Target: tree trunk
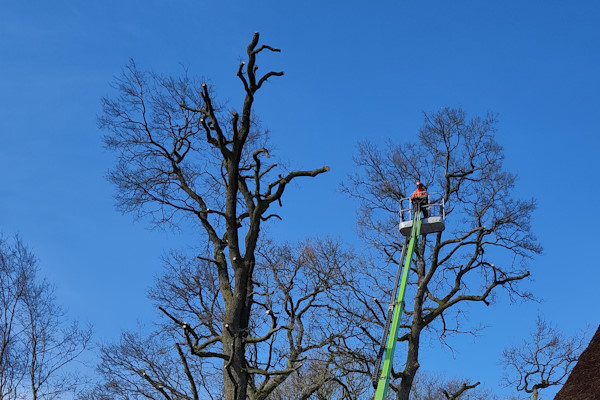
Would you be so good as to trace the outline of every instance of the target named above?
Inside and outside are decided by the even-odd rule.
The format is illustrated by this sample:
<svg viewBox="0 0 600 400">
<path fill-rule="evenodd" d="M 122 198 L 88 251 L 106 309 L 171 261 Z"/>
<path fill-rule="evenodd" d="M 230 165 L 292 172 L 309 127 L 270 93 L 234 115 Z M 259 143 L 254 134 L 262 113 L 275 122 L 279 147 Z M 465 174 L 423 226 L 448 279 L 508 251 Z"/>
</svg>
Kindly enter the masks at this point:
<svg viewBox="0 0 600 400">
<path fill-rule="evenodd" d="M 243 337 L 238 333 L 233 335 L 228 334 L 224 334 L 223 345 L 231 350 L 224 352 L 231 357 L 230 360 L 224 362 L 224 372 L 223 376 L 225 400 L 246 400 L 248 381 L 247 375 L 243 367 L 245 363 Z"/>
<path fill-rule="evenodd" d="M 225 400 L 247 400 L 247 394 L 249 377 L 247 371 L 247 365 L 245 353 L 245 340 L 248 335 L 248 330 L 251 302 L 252 284 L 251 277 L 253 266 L 253 261 L 236 263 L 234 260 L 235 278 L 235 286 L 233 295 L 230 299 L 230 304 L 226 306 L 226 312 L 223 327 L 223 352 L 231 358 L 224 362 L 223 376 Z"/>
<path fill-rule="evenodd" d="M 420 366 L 418 361 L 420 344 L 420 335 L 423 329 L 421 321 L 421 317 L 423 309 L 424 299 L 424 291 L 425 287 L 423 283 L 423 277 L 425 273 L 425 266 L 422 257 L 418 256 L 423 254 L 426 242 L 423 237 L 416 250 L 417 256 L 416 264 L 418 279 L 418 283 L 417 294 L 414 299 L 413 308 L 413 316 L 411 326 L 411 330 L 407 350 L 406 363 L 401 381 L 399 390 L 397 394 L 397 400 L 408 400 L 411 392 L 415 376 Z"/>
<path fill-rule="evenodd" d="M 248 381 L 248 377 L 246 369 L 244 333 L 247 329 L 247 323 L 245 327 L 240 324 L 243 312 L 240 307 L 236 307 L 240 312 L 230 313 L 229 317 L 224 319 L 223 334 L 223 346 L 224 354 L 229 355 L 229 360 L 224 361 L 223 377 L 225 400 L 246 400 Z"/>
<path fill-rule="evenodd" d="M 420 332 L 413 328 L 413 332 L 411 333 L 411 337 L 409 341 L 405 367 L 398 392 L 397 391 L 396 400 L 409 400 L 409 398 L 415 376 L 419 367 L 418 357 L 419 349 Z"/>
</svg>

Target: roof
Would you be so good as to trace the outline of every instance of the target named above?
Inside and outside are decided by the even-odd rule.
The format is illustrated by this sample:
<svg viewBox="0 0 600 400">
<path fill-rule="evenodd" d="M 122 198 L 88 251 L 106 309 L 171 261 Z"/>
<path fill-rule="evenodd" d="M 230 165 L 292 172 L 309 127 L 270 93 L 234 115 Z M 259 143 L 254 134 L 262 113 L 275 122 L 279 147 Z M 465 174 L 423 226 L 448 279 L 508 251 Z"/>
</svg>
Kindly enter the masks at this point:
<svg viewBox="0 0 600 400">
<path fill-rule="evenodd" d="M 600 376 L 600 326 L 588 345 L 588 346 L 583 352 L 564 385 L 553 400 L 595 400 L 600 399 L 600 379 L 597 378 Z"/>
</svg>

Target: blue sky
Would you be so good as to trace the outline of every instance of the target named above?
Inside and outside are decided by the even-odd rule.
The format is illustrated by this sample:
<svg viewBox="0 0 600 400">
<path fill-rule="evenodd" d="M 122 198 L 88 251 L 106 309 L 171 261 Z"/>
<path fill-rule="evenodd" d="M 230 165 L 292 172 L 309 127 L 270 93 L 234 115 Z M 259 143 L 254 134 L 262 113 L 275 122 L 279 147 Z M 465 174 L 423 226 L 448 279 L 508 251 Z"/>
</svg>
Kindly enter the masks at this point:
<svg viewBox="0 0 600 400">
<path fill-rule="evenodd" d="M 109 82 L 132 57 L 141 68 L 174 75 L 187 68 L 190 74 L 209 78 L 222 101 L 238 106 L 242 90 L 235 72 L 253 32 L 259 31 L 263 42 L 282 49 L 282 53 L 260 59 L 264 69 L 284 70 L 287 75 L 264 86 L 255 111 L 272 134 L 276 153 L 294 167 L 311 168 L 330 164 L 331 172 L 316 179 L 299 181 L 284 198 L 284 220 L 272 233 L 289 240 L 318 235 L 331 235 L 354 241 L 355 204 L 334 190 L 353 168 L 352 157 L 359 139 L 411 141 L 422 122 L 422 112 L 458 105 L 472 116 L 491 111 L 499 113 L 498 140 L 505 148 L 507 168 L 520 176 L 516 195 L 539 200 L 533 228 L 546 251 L 531 264 L 535 279 L 529 286 L 543 303 L 511 305 L 500 296 L 494 309 L 476 309 L 470 320 L 489 326 L 478 338 L 456 338 L 454 359 L 435 342 L 423 356 L 422 368 L 474 377 L 496 391 L 501 369 L 497 364 L 502 348 L 528 334 L 540 312 L 567 333 L 598 326 L 596 283 L 600 275 L 595 254 L 597 243 L 598 166 L 600 90 L 600 5 L 594 1 L 381 1 L 375 5 L 357 1 L 303 2 L 259 1 L 152 1 L 54 2 L 5 0 L 0 3 L 0 228 L 5 235 L 19 234 L 38 256 L 43 273 L 56 284 L 58 298 L 75 318 L 93 323 L 98 341 L 115 339 L 122 328 L 134 328 L 137 321 L 148 321 L 154 313 L 144 294 L 161 267 L 160 257 L 170 248 L 195 245 L 193 235 L 149 229 L 147 221 L 137 221 L 114 210 L 114 188 L 103 178 L 115 160 L 103 148 L 96 122 L 102 96 L 112 94 Z M 550 399 L 553 390 L 543 392 Z"/>
</svg>

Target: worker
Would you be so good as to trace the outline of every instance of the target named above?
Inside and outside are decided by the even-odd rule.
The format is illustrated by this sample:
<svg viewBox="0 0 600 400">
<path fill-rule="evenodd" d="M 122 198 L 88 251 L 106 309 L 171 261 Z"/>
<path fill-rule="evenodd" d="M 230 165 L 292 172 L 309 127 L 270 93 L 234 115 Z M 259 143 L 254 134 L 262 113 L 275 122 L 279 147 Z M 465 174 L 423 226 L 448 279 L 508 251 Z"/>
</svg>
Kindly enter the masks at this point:
<svg viewBox="0 0 600 400">
<path fill-rule="evenodd" d="M 413 206 L 413 210 L 417 210 L 417 206 L 420 206 L 420 210 L 422 211 L 424 219 L 429 217 L 429 211 L 428 207 L 429 203 L 429 197 L 425 185 L 421 181 L 417 181 L 416 183 L 417 189 L 411 194 L 411 201 Z"/>
</svg>

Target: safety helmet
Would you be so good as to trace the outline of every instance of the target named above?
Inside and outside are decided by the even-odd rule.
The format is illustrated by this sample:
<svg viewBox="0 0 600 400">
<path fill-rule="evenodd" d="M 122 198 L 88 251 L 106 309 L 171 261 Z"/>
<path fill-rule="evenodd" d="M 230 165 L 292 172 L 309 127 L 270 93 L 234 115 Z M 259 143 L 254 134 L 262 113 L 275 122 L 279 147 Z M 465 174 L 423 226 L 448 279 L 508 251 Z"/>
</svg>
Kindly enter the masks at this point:
<svg viewBox="0 0 600 400">
<path fill-rule="evenodd" d="M 417 187 L 422 186 L 424 186 L 422 182 L 421 181 L 417 181 L 416 184 Z"/>
</svg>

